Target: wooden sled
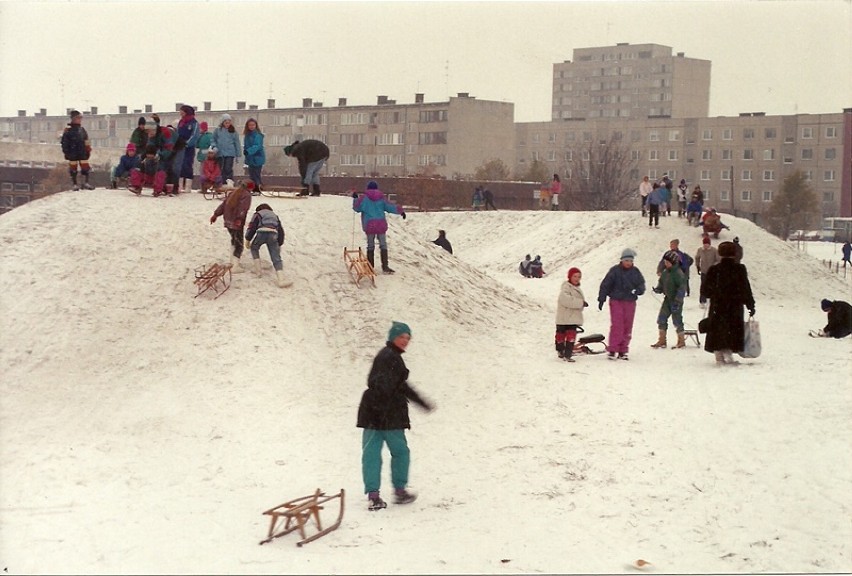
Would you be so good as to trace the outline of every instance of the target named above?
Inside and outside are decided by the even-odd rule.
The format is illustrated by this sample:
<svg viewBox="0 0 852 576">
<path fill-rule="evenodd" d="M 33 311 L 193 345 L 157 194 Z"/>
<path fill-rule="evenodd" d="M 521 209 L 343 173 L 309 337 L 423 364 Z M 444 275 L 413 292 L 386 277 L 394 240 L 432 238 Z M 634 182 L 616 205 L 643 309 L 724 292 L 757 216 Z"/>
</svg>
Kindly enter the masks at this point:
<svg viewBox="0 0 852 576">
<path fill-rule="evenodd" d="M 303 191 L 303 187 L 283 186 L 262 186 L 260 194 L 264 196 L 278 198 L 299 199 L 303 199 L 307 198 L 307 195 L 299 195 Z"/>
<path fill-rule="evenodd" d="M 345 498 L 345 490 L 341 488 L 340 493 L 328 496 L 318 488 L 314 494 L 294 499 L 263 512 L 263 515 L 269 515 L 271 520 L 267 538 L 258 543 L 262 545 L 296 530 L 298 530 L 302 539 L 296 543 L 298 547 L 315 540 L 337 529 L 340 525 L 344 514 Z M 325 504 L 334 499 L 339 499 L 339 511 L 336 522 L 323 529 L 319 512 L 325 508 Z M 305 527 L 312 517 L 315 521 L 318 532 L 310 536 L 306 536 Z M 279 522 L 286 519 L 283 529 L 278 530 Z"/>
<path fill-rule="evenodd" d="M 685 339 L 690 337 L 694 341 L 696 345 L 700 347 L 701 343 L 699 334 L 698 330 L 692 329 L 686 329 L 683 331 Z"/>
<path fill-rule="evenodd" d="M 202 190 L 203 197 L 207 200 L 216 200 L 223 199 L 228 191 L 229 192 L 233 188 L 225 188 L 221 186 L 214 186 Z"/>
<path fill-rule="evenodd" d="M 373 286 L 376 287 L 375 279 L 376 275 L 372 266 L 360 247 L 352 250 L 344 248 L 344 260 L 349 274 L 353 282 L 360 287 L 360 281 L 365 277 L 369 278 Z"/>
<path fill-rule="evenodd" d="M 211 289 L 216 293 L 215 299 L 222 295 L 230 287 L 232 275 L 231 271 L 232 267 L 231 263 L 223 264 L 214 263 L 207 266 L 202 266 L 195 269 L 195 284 L 198 290 L 195 298 Z"/>
</svg>

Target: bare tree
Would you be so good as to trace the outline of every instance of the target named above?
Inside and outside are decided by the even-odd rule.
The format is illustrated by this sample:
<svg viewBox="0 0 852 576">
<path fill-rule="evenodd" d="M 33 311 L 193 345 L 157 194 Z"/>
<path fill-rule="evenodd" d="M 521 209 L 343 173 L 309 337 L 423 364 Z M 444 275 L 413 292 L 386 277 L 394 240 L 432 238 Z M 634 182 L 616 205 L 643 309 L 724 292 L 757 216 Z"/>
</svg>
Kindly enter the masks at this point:
<svg viewBox="0 0 852 576">
<path fill-rule="evenodd" d="M 797 170 L 785 178 L 777 195 L 773 200 L 767 214 L 769 231 L 783 239 L 787 239 L 791 232 L 798 229 L 809 229 L 818 219 L 820 215 L 817 195 L 801 171 Z"/>
<path fill-rule="evenodd" d="M 518 172 L 516 176 L 517 180 L 529 182 L 538 182 L 543 183 L 549 181 L 551 177 L 551 174 L 546 164 L 538 159 L 534 159 L 530 162 L 526 172 Z"/>
<path fill-rule="evenodd" d="M 636 161 L 632 160 L 629 147 L 623 143 L 620 133 L 612 133 L 608 139 L 601 138 L 587 142 L 570 149 L 570 160 L 566 162 L 566 172 L 562 182 L 567 185 L 569 208 L 576 210 L 614 210 L 627 209 L 637 187 L 632 178 L 636 167 Z"/>
</svg>

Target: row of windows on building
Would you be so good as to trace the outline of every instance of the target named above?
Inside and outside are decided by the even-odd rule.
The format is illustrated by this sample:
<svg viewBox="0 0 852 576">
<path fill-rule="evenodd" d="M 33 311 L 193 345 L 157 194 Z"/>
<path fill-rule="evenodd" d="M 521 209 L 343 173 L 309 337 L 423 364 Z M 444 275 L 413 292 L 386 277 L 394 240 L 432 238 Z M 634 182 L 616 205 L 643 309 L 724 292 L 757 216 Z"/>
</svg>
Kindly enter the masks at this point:
<svg viewBox="0 0 852 576">
<path fill-rule="evenodd" d="M 661 130 L 657 129 L 651 129 L 647 131 L 648 141 L 653 142 L 661 141 L 661 136 L 667 134 L 667 141 L 676 142 L 681 141 L 682 133 L 680 129 Z M 592 142 L 594 133 L 586 130 L 579 134 L 575 131 L 565 131 L 564 136 L 564 142 L 569 143 L 577 141 L 578 136 L 585 142 Z M 800 128 L 800 140 L 811 140 L 817 138 L 817 128 L 812 126 L 805 126 Z M 734 128 L 722 128 L 716 130 L 723 141 L 734 141 Z M 763 132 L 763 140 L 774 140 L 778 138 L 777 127 L 764 127 Z M 758 129 L 748 127 L 742 129 L 742 141 L 755 140 Z M 824 126 L 824 135 L 826 139 L 838 139 L 838 131 L 836 126 Z M 714 141 L 714 128 L 704 128 L 701 134 L 701 141 Z M 642 138 L 642 130 L 631 130 L 630 135 L 631 142 L 640 142 Z M 547 141 L 552 143 L 557 141 L 558 133 L 550 131 L 547 135 Z M 624 131 L 613 131 L 612 136 L 614 140 L 624 140 Z M 532 133 L 532 143 L 538 143 L 542 140 L 541 133 Z M 786 136 L 785 143 L 795 143 L 794 136 Z"/>
<path fill-rule="evenodd" d="M 636 161 L 660 161 L 662 157 L 658 149 L 651 149 L 646 151 L 640 150 L 630 150 L 631 160 Z M 556 161 L 558 156 L 567 161 L 574 161 L 575 150 L 549 150 L 544 155 L 548 161 Z M 814 160 L 814 148 L 802 148 L 799 155 L 802 161 Z M 837 148 L 824 148 L 823 153 L 823 159 L 827 161 L 835 160 L 837 156 Z M 764 149 L 762 155 L 763 161 L 776 161 L 776 149 Z M 667 161 L 679 161 L 681 149 L 668 149 L 667 154 Z M 755 161 L 755 154 L 753 149 L 744 149 L 740 158 L 744 161 Z M 719 156 L 721 161 L 733 161 L 733 150 L 724 148 Z M 714 154 L 712 149 L 702 149 L 701 161 L 712 161 Z M 590 150 L 579 150 L 582 161 L 588 161 L 590 157 Z M 542 153 L 538 151 L 532 151 L 532 160 L 544 160 Z M 793 156 L 785 156 L 783 160 L 784 164 L 793 164 Z M 647 152 L 647 158 L 643 158 L 643 152 Z"/>
</svg>

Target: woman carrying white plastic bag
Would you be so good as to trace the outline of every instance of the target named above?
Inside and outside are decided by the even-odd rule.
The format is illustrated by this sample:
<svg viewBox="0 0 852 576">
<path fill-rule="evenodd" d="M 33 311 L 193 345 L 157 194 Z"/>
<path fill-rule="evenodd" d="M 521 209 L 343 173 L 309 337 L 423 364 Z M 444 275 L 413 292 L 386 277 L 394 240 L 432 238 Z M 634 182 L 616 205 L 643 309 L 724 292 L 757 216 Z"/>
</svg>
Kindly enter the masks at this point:
<svg viewBox="0 0 852 576">
<path fill-rule="evenodd" d="M 759 322 L 750 317 L 744 324 L 744 333 L 743 350 L 739 353 L 742 358 L 756 358 L 760 356 L 762 348 Z"/>
</svg>

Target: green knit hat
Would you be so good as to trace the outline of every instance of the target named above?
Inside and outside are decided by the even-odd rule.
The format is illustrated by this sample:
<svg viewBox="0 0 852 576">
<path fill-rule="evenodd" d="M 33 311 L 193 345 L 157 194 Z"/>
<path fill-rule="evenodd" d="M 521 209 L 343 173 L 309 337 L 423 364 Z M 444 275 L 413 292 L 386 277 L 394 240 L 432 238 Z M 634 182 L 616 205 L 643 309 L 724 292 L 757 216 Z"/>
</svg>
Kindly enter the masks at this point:
<svg viewBox="0 0 852 576">
<path fill-rule="evenodd" d="M 393 321 L 390 329 L 388 334 L 387 341 L 392 343 L 399 335 L 406 334 L 411 335 L 411 330 L 407 324 L 401 322 Z"/>
</svg>

